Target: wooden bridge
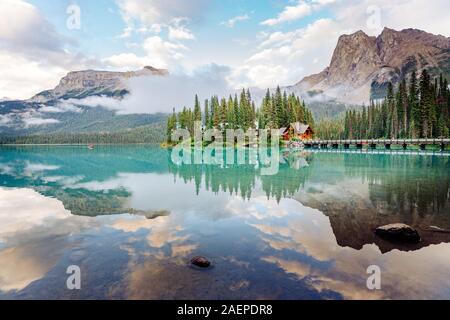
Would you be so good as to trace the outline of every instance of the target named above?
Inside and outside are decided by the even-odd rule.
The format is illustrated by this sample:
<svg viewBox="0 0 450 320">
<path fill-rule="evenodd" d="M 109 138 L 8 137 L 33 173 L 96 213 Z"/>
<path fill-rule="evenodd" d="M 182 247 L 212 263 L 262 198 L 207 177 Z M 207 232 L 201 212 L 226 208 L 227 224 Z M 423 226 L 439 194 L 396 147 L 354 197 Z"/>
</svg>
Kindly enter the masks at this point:
<svg viewBox="0 0 450 320">
<path fill-rule="evenodd" d="M 316 148 L 329 148 L 337 149 L 341 146 L 345 149 L 350 149 L 351 146 L 354 146 L 358 149 L 362 149 L 366 146 L 371 149 L 375 149 L 380 146 L 386 149 L 391 149 L 391 145 L 395 145 L 402 146 L 404 150 L 410 145 L 416 145 L 420 147 L 424 151 L 427 145 L 432 145 L 439 146 L 441 150 L 445 150 L 446 146 L 450 144 L 450 139 L 356 139 L 354 140 L 303 140 L 305 147 Z"/>
</svg>

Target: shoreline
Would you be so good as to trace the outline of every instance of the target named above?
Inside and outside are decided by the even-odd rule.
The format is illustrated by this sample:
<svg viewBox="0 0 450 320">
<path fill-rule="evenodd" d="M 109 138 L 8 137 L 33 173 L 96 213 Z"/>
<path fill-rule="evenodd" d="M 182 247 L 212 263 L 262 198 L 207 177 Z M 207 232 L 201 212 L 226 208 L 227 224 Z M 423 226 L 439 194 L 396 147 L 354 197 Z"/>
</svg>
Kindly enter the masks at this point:
<svg viewBox="0 0 450 320">
<path fill-rule="evenodd" d="M 66 143 L 68 144 L 63 143 L 60 143 L 56 144 L 0 144 L 0 148 L 3 146 L 87 146 L 90 144 L 86 143 L 81 144 L 77 143 Z M 98 146 L 110 146 L 129 145 L 149 145 L 160 146 L 160 144 L 158 143 L 98 143 L 93 145 Z"/>
<path fill-rule="evenodd" d="M 450 156 L 450 149 L 442 150 L 438 148 L 432 148 L 424 150 L 420 149 L 417 145 L 410 149 L 396 148 L 386 149 L 382 148 L 376 149 L 365 148 L 361 149 L 356 148 L 351 148 L 347 149 L 343 148 L 334 149 L 330 148 L 316 148 L 312 147 L 296 148 L 289 148 L 285 146 L 279 146 L 279 149 L 283 151 L 296 151 L 303 150 L 316 153 L 338 153 L 361 154 L 392 154 L 405 155 L 409 154 L 420 155 L 443 155 Z M 3 147 L 86 147 L 90 144 L 81 144 L 71 143 L 63 144 L 0 144 L 0 149 Z M 163 149 L 171 149 L 176 145 L 166 145 L 159 143 L 103 143 L 99 144 L 94 144 L 94 146 L 99 146 L 103 147 L 108 146 L 114 147 L 115 146 L 157 146 Z M 255 148 L 259 148 L 259 146 L 254 147 L 244 146 L 224 146 L 224 148 L 246 149 Z M 192 146 L 190 147 L 193 149 L 196 147 Z M 205 149 L 206 145 L 201 148 Z"/>
</svg>

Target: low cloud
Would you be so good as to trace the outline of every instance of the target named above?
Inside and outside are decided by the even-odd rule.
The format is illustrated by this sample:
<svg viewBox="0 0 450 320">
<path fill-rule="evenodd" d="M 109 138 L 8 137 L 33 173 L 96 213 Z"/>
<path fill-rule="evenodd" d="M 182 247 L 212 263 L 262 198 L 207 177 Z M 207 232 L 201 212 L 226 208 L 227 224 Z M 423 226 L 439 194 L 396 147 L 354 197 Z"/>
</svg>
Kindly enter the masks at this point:
<svg viewBox="0 0 450 320">
<path fill-rule="evenodd" d="M 60 100 L 56 106 L 49 106 L 43 105 L 39 108 L 39 112 L 42 113 L 57 113 L 74 112 L 78 113 L 82 111 L 82 109 L 64 100 L 61 101 Z"/>
<path fill-rule="evenodd" d="M 15 117 L 15 125 L 23 126 L 23 127 L 27 128 L 31 127 L 48 125 L 53 124 L 59 123 L 60 121 L 56 119 L 50 118 L 45 118 L 43 113 L 40 112 L 34 109 L 28 109 L 27 111 L 15 114 L 9 114 Z"/>
<path fill-rule="evenodd" d="M 30 117 L 31 118 L 26 118 L 22 119 L 26 127 L 39 126 L 53 124 L 59 123 L 59 120 L 50 118 L 46 118 Z"/>
<path fill-rule="evenodd" d="M 10 115 L 0 115 L 0 124 L 1 126 L 5 126 L 9 124 L 13 121 Z"/>
<path fill-rule="evenodd" d="M 61 100 L 55 106 L 50 106 L 42 104 L 38 108 L 34 109 L 34 107 L 28 107 L 23 111 L 0 115 L 0 127 L 7 127 L 19 129 L 20 128 L 28 128 L 32 127 L 43 126 L 60 123 L 60 120 L 51 118 L 51 114 L 57 114 L 69 112 L 76 113 L 82 112 L 83 110 L 68 100 Z"/>
<path fill-rule="evenodd" d="M 108 97 L 104 97 L 94 96 L 79 100 L 75 99 L 68 100 L 65 102 L 76 106 L 101 107 L 116 111 L 119 114 L 139 114 L 144 113 L 148 114 L 161 112 L 166 113 L 170 113 L 174 107 L 178 111 L 185 106 L 189 107 L 194 105 L 194 94 L 198 94 L 201 103 L 212 95 L 227 96 L 235 92 L 226 79 L 230 72 L 228 67 L 212 64 L 196 69 L 193 73 L 189 74 L 182 73 L 178 74 L 173 74 L 162 77 L 139 77 L 130 79 L 128 83 L 128 87 L 131 93 L 120 100 Z"/>
</svg>

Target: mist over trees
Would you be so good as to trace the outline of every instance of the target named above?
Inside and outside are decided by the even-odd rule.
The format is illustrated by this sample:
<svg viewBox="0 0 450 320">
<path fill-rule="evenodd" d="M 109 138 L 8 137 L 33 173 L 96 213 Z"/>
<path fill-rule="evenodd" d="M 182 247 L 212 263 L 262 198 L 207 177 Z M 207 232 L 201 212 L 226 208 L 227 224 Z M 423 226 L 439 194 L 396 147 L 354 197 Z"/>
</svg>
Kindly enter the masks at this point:
<svg viewBox="0 0 450 320">
<path fill-rule="evenodd" d="M 315 137 L 321 139 L 360 139 L 433 138 L 450 137 L 450 93 L 448 81 L 441 75 L 433 80 L 427 70 L 423 70 L 419 76 L 414 72 L 395 87 L 390 82 L 385 99 L 371 102 L 369 106 L 364 106 L 357 110 L 348 110 L 335 117 L 323 118 L 317 123 L 311 111 L 298 96 L 284 92 L 278 86 L 276 90 L 267 90 L 261 104 L 257 107 L 248 89 L 244 89 L 239 93 L 219 98 L 218 94 L 201 102 L 196 94 L 191 108 L 185 107 L 179 112 L 174 111 L 169 115 L 160 115 L 161 119 L 150 125 L 139 126 L 138 118 L 134 117 L 130 119 L 123 117 L 114 122 L 114 126 L 133 126 L 128 129 L 94 131 L 86 133 L 73 131 L 20 136 L 6 135 L 0 137 L 0 144 L 17 143 L 31 144 L 36 143 L 52 144 L 65 143 L 159 143 L 169 139 L 173 130 L 178 128 L 187 129 L 193 134 L 195 121 L 201 121 L 204 129 L 215 128 L 222 131 L 229 129 L 279 129 L 297 121 L 310 125 L 315 132 Z"/>
</svg>

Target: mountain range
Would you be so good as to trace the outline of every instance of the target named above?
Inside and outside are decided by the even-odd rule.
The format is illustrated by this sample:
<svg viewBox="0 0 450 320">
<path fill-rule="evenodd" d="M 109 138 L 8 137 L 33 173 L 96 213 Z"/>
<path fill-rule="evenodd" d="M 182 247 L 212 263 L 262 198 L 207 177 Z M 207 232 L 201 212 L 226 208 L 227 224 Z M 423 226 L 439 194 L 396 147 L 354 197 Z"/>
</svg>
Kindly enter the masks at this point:
<svg viewBox="0 0 450 320">
<path fill-rule="evenodd" d="M 120 99 L 129 93 L 127 86 L 127 80 L 135 77 L 152 76 L 164 76 L 168 74 L 167 70 L 146 66 L 142 70 L 126 72 L 114 72 L 90 70 L 71 72 L 61 79 L 59 83 L 54 89 L 41 92 L 27 100 L 9 101 L 0 101 L 0 135 L 7 136 L 40 135 L 53 134 L 82 133 L 112 133 L 153 124 L 161 125 L 166 120 L 167 114 L 135 114 L 119 115 L 113 110 L 97 106 L 89 106 L 78 103 L 84 98 L 95 96 L 105 96 Z"/>
<path fill-rule="evenodd" d="M 426 68 L 432 76 L 438 76 L 440 72 L 449 79 L 450 73 L 450 38 L 439 35 L 435 35 L 416 29 L 406 29 L 401 31 L 385 28 L 378 37 L 369 36 L 362 31 L 347 35 L 342 35 L 339 39 L 333 54 L 330 65 L 321 72 L 306 77 L 293 86 L 287 88 L 291 91 L 310 98 L 323 94 L 327 100 L 333 99 L 339 102 L 356 105 L 366 104 L 372 99 L 379 99 L 385 97 L 388 82 L 396 84 L 404 78 L 408 78 L 413 70 L 421 71 Z"/>
<path fill-rule="evenodd" d="M 77 71 L 68 73 L 53 90 L 44 91 L 29 99 L 28 102 L 37 103 L 45 103 L 60 99 L 81 99 L 90 96 L 115 96 L 120 97 L 128 93 L 126 84 L 126 80 L 136 77 L 147 76 L 164 76 L 168 74 L 168 71 L 164 69 L 157 69 L 150 66 L 146 66 L 142 70 L 125 72 L 94 71 L 96 70 Z"/>
<path fill-rule="evenodd" d="M 339 38 L 329 66 L 319 73 L 308 76 L 294 85 L 281 88 L 294 93 L 306 100 L 315 117 L 334 116 L 350 106 L 366 104 L 372 99 L 384 98 L 388 82 L 397 83 L 411 74 L 412 70 L 420 71 L 426 68 L 434 77 L 441 73 L 450 80 L 450 38 L 414 29 L 407 29 L 398 31 L 387 28 L 377 37 L 370 36 L 361 31 L 348 35 L 343 35 Z M 69 72 L 54 89 L 43 91 L 27 100 L 13 101 L 0 101 L 0 135 L 7 136 L 42 135 L 46 134 L 111 133 L 154 125 L 160 130 L 166 120 L 167 114 L 141 114 L 119 115 L 113 110 L 97 106 L 87 106 L 76 102 L 87 97 L 104 96 L 120 99 L 130 93 L 127 86 L 127 80 L 137 77 L 163 77 L 169 74 L 167 70 L 146 66 L 142 70 L 126 72 L 115 72 L 90 70 Z"/>
</svg>

